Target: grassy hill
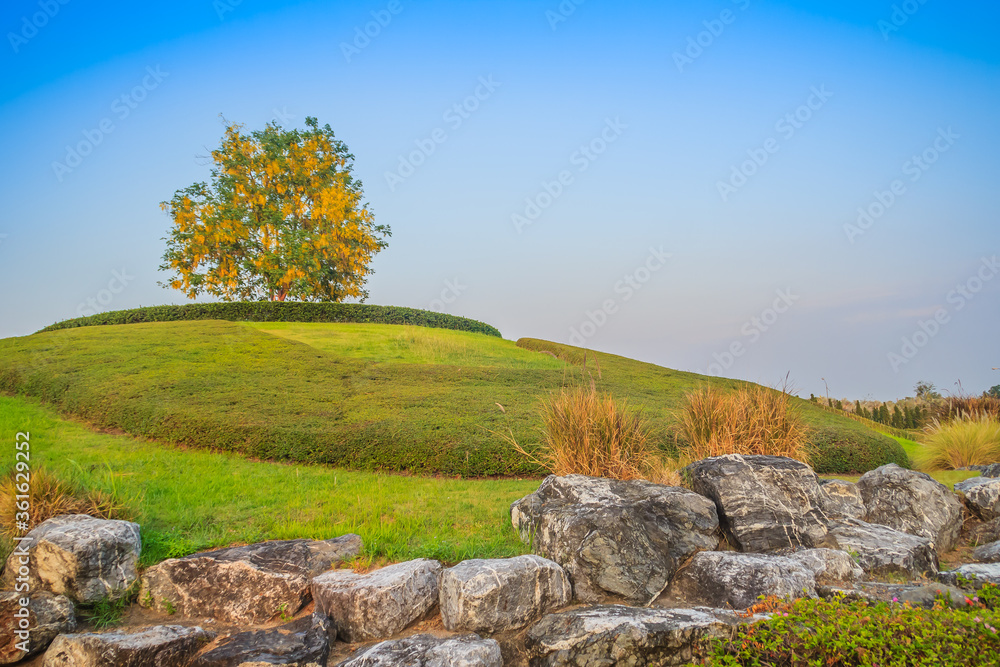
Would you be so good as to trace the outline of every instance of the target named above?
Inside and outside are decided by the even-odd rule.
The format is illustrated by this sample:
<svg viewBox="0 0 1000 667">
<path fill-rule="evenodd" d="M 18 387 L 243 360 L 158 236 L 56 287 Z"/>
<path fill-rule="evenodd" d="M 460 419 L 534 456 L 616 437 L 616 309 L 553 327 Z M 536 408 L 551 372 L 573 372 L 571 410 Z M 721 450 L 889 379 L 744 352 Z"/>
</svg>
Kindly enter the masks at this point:
<svg viewBox="0 0 1000 667">
<path fill-rule="evenodd" d="M 512 450 L 506 435 L 529 447 L 539 440 L 538 400 L 560 387 L 588 381 L 642 409 L 651 420 L 659 448 L 676 452 L 675 415 L 686 392 L 704 383 L 735 387 L 734 381 L 676 371 L 622 357 L 531 339 L 513 342 L 483 333 L 404 325 L 184 320 L 120 325 L 56 327 L 29 336 L 0 340 L 0 391 L 34 397 L 100 427 L 181 444 L 238 452 L 256 458 L 330 464 L 364 470 L 390 470 L 469 476 L 540 474 L 541 470 Z M 798 399 L 794 405 L 822 442 L 892 441 L 850 420 Z"/>
</svg>

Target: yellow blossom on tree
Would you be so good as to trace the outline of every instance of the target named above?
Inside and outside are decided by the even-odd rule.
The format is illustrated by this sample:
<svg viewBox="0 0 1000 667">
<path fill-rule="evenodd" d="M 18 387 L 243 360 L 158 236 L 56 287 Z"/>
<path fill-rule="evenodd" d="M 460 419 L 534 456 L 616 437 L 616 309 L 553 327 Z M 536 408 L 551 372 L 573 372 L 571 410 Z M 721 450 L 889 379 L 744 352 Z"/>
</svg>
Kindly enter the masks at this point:
<svg viewBox="0 0 1000 667">
<path fill-rule="evenodd" d="M 213 151 L 212 183 L 197 183 L 176 192 L 171 200 L 160 205 L 173 219 L 161 270 L 175 272 L 163 285 L 181 290 L 191 299 L 204 292 L 228 300 L 270 300 L 339 301 L 353 297 L 363 301 L 367 296 L 364 286 L 373 256 L 387 245 L 390 227 L 374 224 L 374 215 L 363 201 L 362 183 L 351 176 L 354 157 L 327 124 L 320 128 L 315 117 L 306 118 L 307 130 L 285 130 L 273 123 L 246 135 L 240 125 L 228 123 L 220 147 Z"/>
</svg>

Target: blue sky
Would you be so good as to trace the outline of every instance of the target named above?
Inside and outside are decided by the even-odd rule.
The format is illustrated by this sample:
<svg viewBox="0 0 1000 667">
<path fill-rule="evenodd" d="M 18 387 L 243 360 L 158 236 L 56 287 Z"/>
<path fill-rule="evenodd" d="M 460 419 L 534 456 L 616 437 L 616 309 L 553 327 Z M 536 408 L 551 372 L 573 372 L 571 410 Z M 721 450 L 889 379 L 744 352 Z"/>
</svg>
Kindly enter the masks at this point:
<svg viewBox="0 0 1000 667">
<path fill-rule="evenodd" d="M 0 336 L 24 335 L 77 313 L 186 301 L 180 293 L 156 286 L 169 219 L 157 206 L 177 189 L 208 178 L 207 154 L 222 138 L 221 114 L 254 130 L 272 119 L 299 128 L 309 114 L 330 125 L 356 156 L 355 169 L 378 221 L 393 227 L 389 247 L 375 259 L 369 302 L 445 310 L 492 323 L 509 339 L 530 336 L 575 343 L 672 367 L 774 384 L 788 373 L 802 394 L 888 399 L 909 395 L 916 380 L 977 393 L 1000 381 L 1000 298 L 997 161 L 1000 144 L 1000 44 L 993 33 L 1000 11 L 994 3 L 717 1 L 693 3 L 513 2 L 508 3 L 180 1 L 161 8 L 132 3 L 15 0 L 0 8 L 0 119 L 3 123 L 0 230 Z"/>
</svg>

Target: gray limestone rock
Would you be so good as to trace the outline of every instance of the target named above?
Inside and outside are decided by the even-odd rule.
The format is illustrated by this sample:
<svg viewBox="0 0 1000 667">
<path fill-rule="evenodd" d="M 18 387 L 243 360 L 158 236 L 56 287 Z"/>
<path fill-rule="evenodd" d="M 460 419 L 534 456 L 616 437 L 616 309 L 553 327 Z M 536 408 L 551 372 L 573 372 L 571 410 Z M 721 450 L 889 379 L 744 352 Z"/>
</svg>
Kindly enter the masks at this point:
<svg viewBox="0 0 1000 667">
<path fill-rule="evenodd" d="M 511 504 L 512 523 L 524 542 L 532 544 L 535 552 L 565 567 L 577 599 L 589 602 L 599 601 L 610 595 L 644 603 L 658 596 L 681 563 L 697 551 L 717 548 L 720 540 L 716 510 L 713 501 L 688 490 L 641 481 L 622 481 L 576 475 L 547 477 L 536 492 Z"/>
<path fill-rule="evenodd" d="M 939 554 L 951 550 L 957 541 L 963 522 L 962 505 L 957 496 L 942 484 L 934 480 L 927 474 L 905 469 L 893 463 L 881 466 L 864 474 L 857 484 L 867 511 L 864 520 L 868 522 L 884 525 L 897 530 L 930 539 Z"/>
<path fill-rule="evenodd" d="M 966 504 L 975 515 L 982 520 L 987 522 L 1000 517 L 1000 478 L 975 477 L 955 484 L 954 489 L 962 494 Z"/>
<path fill-rule="evenodd" d="M 359 650 L 346 660 L 339 663 L 339 667 L 502 667 L 501 649 L 498 643 L 491 639 L 483 639 L 474 634 L 445 638 L 438 638 L 428 634 L 418 634 L 402 639 L 382 642 Z"/>
<path fill-rule="evenodd" d="M 437 560 L 418 559 L 388 566 L 367 574 L 358 574 L 348 570 L 335 570 L 319 575 L 312 580 L 312 592 L 317 609 L 332 619 L 341 638 L 349 642 L 366 641 L 390 637 L 425 615 L 438 602 L 441 565 Z"/>
<path fill-rule="evenodd" d="M 854 518 L 863 519 L 866 511 L 856 484 L 837 479 L 831 480 L 820 480 L 821 500 L 822 509 L 829 518 Z"/>
<path fill-rule="evenodd" d="M 866 574 L 881 576 L 898 573 L 914 578 L 937 573 L 938 569 L 937 554 L 930 539 L 895 530 L 883 525 L 867 523 L 856 519 L 847 519 L 831 524 L 831 534 L 837 541 L 842 549 L 857 559 L 858 564 Z"/>
<path fill-rule="evenodd" d="M 11 664 L 42 651 L 60 634 L 73 632 L 76 628 L 76 622 L 73 602 L 67 597 L 44 592 L 29 592 L 1 591 L 0 596 L 0 664 Z M 21 601 L 26 601 L 28 605 L 22 606 Z"/>
<path fill-rule="evenodd" d="M 547 615 L 529 629 L 526 639 L 526 646 L 532 667 L 590 667 L 618 665 L 635 666 L 661 666 L 684 665 L 693 658 L 697 643 L 706 638 L 724 635 L 730 631 L 731 623 L 706 610 L 684 609 L 641 608 L 616 605 L 604 605 L 576 609 Z"/>
<path fill-rule="evenodd" d="M 820 559 L 794 559 L 790 557 L 767 554 L 750 554 L 727 551 L 723 552 L 700 552 L 693 557 L 689 564 L 679 570 L 669 588 L 670 596 L 692 603 L 721 608 L 745 609 L 759 602 L 760 596 L 774 596 L 785 599 L 816 596 L 814 571 L 804 564 L 803 560 L 815 561 Z"/>
<path fill-rule="evenodd" d="M 572 590 L 566 574 L 557 563 L 534 555 L 505 559 L 467 560 L 443 571 L 440 581 L 439 605 L 445 628 L 451 631 L 461 630 L 492 634 L 522 628 L 539 619 L 543 614 L 568 604 L 572 597 Z"/>
<path fill-rule="evenodd" d="M 295 615 L 310 599 L 310 579 L 339 561 L 348 559 L 360 552 L 362 544 L 358 536 L 351 534 L 325 541 L 299 540 L 273 541 L 194 554 L 183 558 L 169 559 L 150 568 L 143 574 L 139 602 L 162 611 L 173 611 L 185 617 L 208 618 L 230 623 L 261 624 L 281 614 Z"/>
<path fill-rule="evenodd" d="M 188 667 L 237 667 L 253 662 L 275 665 L 288 665 L 325 664 L 332 643 L 336 638 L 336 630 L 325 616 L 315 613 L 273 629 L 240 632 L 221 638 L 208 650 L 204 651 L 191 660 Z"/>
<path fill-rule="evenodd" d="M 691 464 L 683 470 L 690 476 L 692 489 L 716 502 L 721 525 L 741 551 L 760 552 L 786 548 L 836 547 L 827 534 L 827 516 L 823 508 L 824 498 L 814 471 L 808 465 L 790 458 L 770 456 L 748 456 L 734 454 L 704 459 Z"/>
<path fill-rule="evenodd" d="M 63 515 L 48 519 L 30 531 L 9 556 L 4 573 L 4 584 L 12 589 L 24 560 L 28 561 L 30 588 L 34 591 L 46 591 L 66 596 L 78 603 L 92 603 L 102 598 L 123 593 L 137 580 L 137 565 L 141 550 L 139 526 L 133 522 L 100 519 L 85 515 Z"/>
<path fill-rule="evenodd" d="M 155 626 L 127 632 L 117 631 L 98 633 L 65 634 L 57 636 L 45 654 L 43 667 L 186 667 L 194 653 L 212 638 L 211 634 L 198 627 L 169 626 Z"/>
</svg>

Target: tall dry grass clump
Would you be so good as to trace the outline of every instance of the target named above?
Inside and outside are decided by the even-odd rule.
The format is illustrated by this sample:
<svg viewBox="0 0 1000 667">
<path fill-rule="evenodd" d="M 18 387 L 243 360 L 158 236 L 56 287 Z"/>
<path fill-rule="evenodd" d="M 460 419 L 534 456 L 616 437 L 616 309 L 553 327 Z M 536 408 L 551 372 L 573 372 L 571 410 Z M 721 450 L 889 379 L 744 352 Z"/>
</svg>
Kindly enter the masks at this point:
<svg viewBox="0 0 1000 667">
<path fill-rule="evenodd" d="M 680 430 L 689 445 L 685 453 L 693 460 L 728 454 L 764 455 L 783 456 L 808 462 L 807 442 L 808 430 L 797 415 L 791 410 L 789 393 L 758 386 L 744 386 L 733 392 L 725 392 L 713 387 L 703 387 L 688 394 L 680 420 Z"/>
<path fill-rule="evenodd" d="M 66 514 L 86 514 L 100 518 L 113 519 L 127 519 L 131 517 L 126 505 L 111 494 L 95 489 L 85 489 L 60 479 L 42 467 L 30 471 L 30 480 L 25 487 L 23 477 L 18 480 L 13 470 L 0 481 L 0 536 L 12 538 L 23 533 L 16 528 L 16 519 L 18 495 L 28 495 L 28 528 L 33 528 L 50 517 Z"/>
<path fill-rule="evenodd" d="M 988 396 L 972 396 L 956 395 L 937 401 L 932 408 L 935 417 L 938 421 L 943 422 L 959 419 L 985 417 L 1000 421 L 1000 399 Z"/>
<path fill-rule="evenodd" d="M 1000 423 L 986 414 L 962 415 L 946 423 L 935 421 L 929 428 L 921 451 L 916 458 L 916 463 L 921 469 L 930 471 L 956 469 L 972 465 L 984 465 L 1000 461 Z"/>
<path fill-rule="evenodd" d="M 543 440 L 537 452 L 529 453 L 514 442 L 515 448 L 521 453 L 556 475 L 579 474 L 623 480 L 644 479 L 660 483 L 677 484 L 681 480 L 670 462 L 658 456 L 650 441 L 650 430 L 646 421 L 638 411 L 630 409 L 624 401 L 618 401 L 608 395 L 601 395 L 592 386 L 564 389 L 544 400 L 542 406 Z"/>
</svg>

